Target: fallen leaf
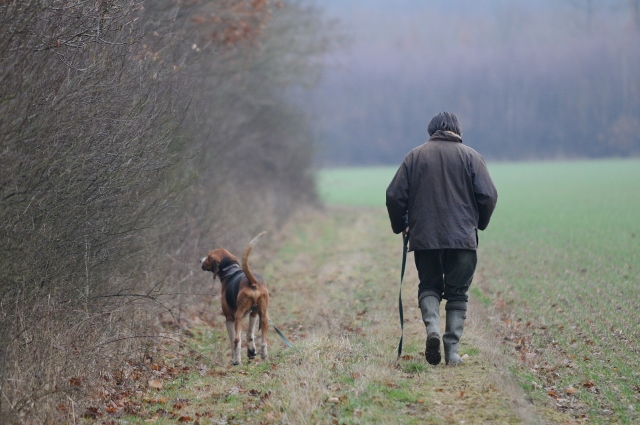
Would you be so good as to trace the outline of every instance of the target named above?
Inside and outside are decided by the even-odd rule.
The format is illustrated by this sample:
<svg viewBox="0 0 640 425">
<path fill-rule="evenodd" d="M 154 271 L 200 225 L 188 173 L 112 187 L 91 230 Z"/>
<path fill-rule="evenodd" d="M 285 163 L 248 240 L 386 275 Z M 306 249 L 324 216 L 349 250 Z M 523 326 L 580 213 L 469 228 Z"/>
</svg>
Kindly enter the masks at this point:
<svg viewBox="0 0 640 425">
<path fill-rule="evenodd" d="M 578 390 L 576 388 L 572 387 L 568 387 L 565 391 L 568 395 L 572 395 L 578 392 Z"/>
<path fill-rule="evenodd" d="M 162 382 L 156 379 L 151 379 L 153 380 L 149 380 L 148 383 L 149 387 L 156 389 L 162 389 L 163 387 L 163 386 Z"/>
<path fill-rule="evenodd" d="M 97 418 L 102 415 L 99 413 L 99 409 L 95 407 L 88 407 L 84 413 L 83 416 L 84 418 L 93 419 L 97 419 Z"/>
</svg>

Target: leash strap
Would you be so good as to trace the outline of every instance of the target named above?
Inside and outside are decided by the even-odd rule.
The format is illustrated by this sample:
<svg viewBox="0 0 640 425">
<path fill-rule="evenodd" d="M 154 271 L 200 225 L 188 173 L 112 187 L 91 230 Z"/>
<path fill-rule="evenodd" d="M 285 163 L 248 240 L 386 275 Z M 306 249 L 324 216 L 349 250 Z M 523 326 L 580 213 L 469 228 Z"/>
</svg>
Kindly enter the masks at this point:
<svg viewBox="0 0 640 425">
<path fill-rule="evenodd" d="M 403 236 L 403 254 L 401 272 L 400 281 L 400 285 L 398 301 L 399 316 L 400 320 L 401 330 L 401 335 L 400 340 L 398 345 L 397 354 L 399 360 L 402 354 L 402 350 L 404 331 L 404 320 L 402 298 L 402 286 L 405 270 L 406 260 L 408 249 L 408 245 L 409 235 Z"/>
<path fill-rule="evenodd" d="M 297 349 L 273 323 L 270 318 L 269 321 L 275 330 L 282 340 L 287 346 L 296 350 L 297 352 L 298 350 Z"/>
</svg>

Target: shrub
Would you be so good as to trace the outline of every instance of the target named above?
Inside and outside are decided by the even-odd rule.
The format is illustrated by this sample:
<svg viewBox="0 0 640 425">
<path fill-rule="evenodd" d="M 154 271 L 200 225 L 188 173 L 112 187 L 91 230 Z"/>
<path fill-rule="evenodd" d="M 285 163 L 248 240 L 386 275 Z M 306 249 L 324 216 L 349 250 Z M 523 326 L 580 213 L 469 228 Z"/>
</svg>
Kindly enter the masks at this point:
<svg viewBox="0 0 640 425">
<path fill-rule="evenodd" d="M 295 51 L 294 38 L 301 28 L 320 19 L 313 10 L 279 2 L 253 1 L 190 2 L 187 7 L 171 0 L 142 3 L 124 0 L 92 2 L 26 0 L 0 3 L 2 36 L 0 43 L 0 251 L 0 422 L 42 421 L 55 416 L 56 402 L 83 389 L 91 379 L 143 352 L 155 330 L 159 311 L 168 312 L 178 326 L 186 303 L 207 302 L 193 273 L 199 257 L 216 243 L 238 249 L 256 229 L 276 228 L 297 206 L 314 200 L 311 176 L 311 140 L 304 119 L 291 107 L 287 90 L 304 80 L 312 57 L 323 44 L 322 39 Z"/>
</svg>

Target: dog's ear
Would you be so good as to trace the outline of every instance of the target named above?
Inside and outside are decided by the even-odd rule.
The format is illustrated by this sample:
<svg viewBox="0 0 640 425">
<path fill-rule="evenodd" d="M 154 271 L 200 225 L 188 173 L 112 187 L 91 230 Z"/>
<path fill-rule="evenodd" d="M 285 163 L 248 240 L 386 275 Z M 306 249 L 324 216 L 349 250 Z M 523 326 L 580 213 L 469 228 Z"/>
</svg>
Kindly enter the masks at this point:
<svg viewBox="0 0 640 425">
<path fill-rule="evenodd" d="M 217 274 L 219 270 L 219 263 L 216 261 L 212 260 L 211 262 L 211 266 L 210 270 L 213 274 L 214 272 L 214 277 L 218 275 Z"/>
<path fill-rule="evenodd" d="M 209 256 L 202 258 L 201 263 L 202 270 L 206 271 L 210 271 L 214 274 L 214 278 L 217 273 L 219 269 L 219 265 L 218 262 L 213 259 L 211 255 L 207 255 Z"/>
</svg>

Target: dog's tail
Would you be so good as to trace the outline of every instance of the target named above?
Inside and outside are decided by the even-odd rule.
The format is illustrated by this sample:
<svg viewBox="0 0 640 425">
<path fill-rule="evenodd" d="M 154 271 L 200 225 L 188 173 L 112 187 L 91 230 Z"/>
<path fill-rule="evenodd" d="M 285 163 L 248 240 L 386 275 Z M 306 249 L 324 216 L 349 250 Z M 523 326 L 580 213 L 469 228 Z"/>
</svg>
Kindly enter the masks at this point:
<svg viewBox="0 0 640 425">
<path fill-rule="evenodd" d="M 267 231 L 263 231 L 251 240 L 245 249 L 243 254 L 242 261 L 242 269 L 251 285 L 255 288 L 257 284 L 257 280 L 251 271 L 249 265 L 248 261 L 249 255 L 254 245 L 255 245 L 259 238 L 263 236 Z"/>
</svg>

